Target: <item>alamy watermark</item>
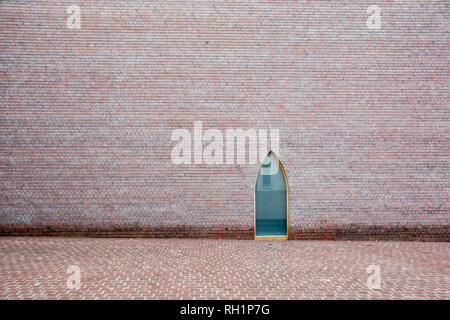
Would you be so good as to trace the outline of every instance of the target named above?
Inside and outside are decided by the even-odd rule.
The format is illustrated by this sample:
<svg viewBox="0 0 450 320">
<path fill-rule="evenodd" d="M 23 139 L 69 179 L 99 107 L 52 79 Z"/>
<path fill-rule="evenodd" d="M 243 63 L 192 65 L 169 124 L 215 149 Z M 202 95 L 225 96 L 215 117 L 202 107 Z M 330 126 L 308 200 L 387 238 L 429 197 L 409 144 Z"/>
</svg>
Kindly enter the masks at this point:
<svg viewBox="0 0 450 320">
<path fill-rule="evenodd" d="M 80 29 L 81 27 L 81 10 L 79 6 L 77 5 L 72 5 L 68 7 L 67 8 L 66 13 L 69 15 L 67 19 L 66 24 L 68 29 Z"/>
<path fill-rule="evenodd" d="M 377 30 L 381 29 L 381 10 L 379 6 L 377 5 L 371 5 L 367 8 L 366 13 L 370 15 L 369 16 L 366 22 L 368 30 Z"/>
<path fill-rule="evenodd" d="M 71 290 L 79 290 L 81 286 L 81 272 L 79 266 L 75 265 L 72 265 L 67 268 L 66 273 L 71 274 L 68 278 L 66 282 L 67 288 Z"/>
<path fill-rule="evenodd" d="M 270 150 L 279 155 L 279 129 L 268 129 L 236 128 L 222 130 L 213 128 L 203 131 L 203 125 L 202 121 L 194 121 L 194 125 L 192 133 L 189 129 L 177 129 L 172 132 L 171 140 L 176 143 L 171 152 L 171 159 L 173 164 L 214 164 L 218 165 L 223 164 L 251 164 L 262 163 Z M 270 149 L 268 146 L 268 138 L 270 135 Z"/>
<path fill-rule="evenodd" d="M 377 290 L 381 289 L 381 277 L 380 266 L 378 265 L 369 265 L 366 270 L 366 273 L 369 273 L 370 275 L 367 280 L 367 286 L 369 290 Z"/>
</svg>

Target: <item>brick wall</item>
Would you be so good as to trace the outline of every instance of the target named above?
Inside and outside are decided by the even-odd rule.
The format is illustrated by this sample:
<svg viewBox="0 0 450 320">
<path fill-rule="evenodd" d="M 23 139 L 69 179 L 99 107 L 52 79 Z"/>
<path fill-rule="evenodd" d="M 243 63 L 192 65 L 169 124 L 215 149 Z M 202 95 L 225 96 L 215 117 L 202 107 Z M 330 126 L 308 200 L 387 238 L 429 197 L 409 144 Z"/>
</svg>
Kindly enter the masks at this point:
<svg viewBox="0 0 450 320">
<path fill-rule="evenodd" d="M 289 184 L 289 236 L 294 239 L 357 239 L 450 240 L 449 187 L 449 4 L 445 1 L 171 1 L 48 1 L 0 1 L 0 8 L 0 202 L 0 234 L 122 236 L 179 236 L 252 238 L 254 226 L 253 192 L 258 165 L 176 165 L 171 162 L 172 131 L 183 127 L 192 130 L 194 121 L 203 121 L 203 128 L 280 128 L 280 158 L 286 171 Z M 76 3 L 81 9 L 81 29 L 68 29 L 66 7 Z M 381 30 L 367 29 L 368 5 L 378 5 L 381 13 Z"/>
</svg>

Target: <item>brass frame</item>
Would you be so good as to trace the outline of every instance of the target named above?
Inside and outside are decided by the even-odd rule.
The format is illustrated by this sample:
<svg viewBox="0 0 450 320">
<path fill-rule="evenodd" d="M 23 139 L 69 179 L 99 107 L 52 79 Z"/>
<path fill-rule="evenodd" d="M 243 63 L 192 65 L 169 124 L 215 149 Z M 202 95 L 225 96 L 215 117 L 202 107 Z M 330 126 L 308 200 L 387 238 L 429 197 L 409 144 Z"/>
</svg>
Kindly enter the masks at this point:
<svg viewBox="0 0 450 320">
<path fill-rule="evenodd" d="M 282 170 L 286 185 L 286 194 L 287 216 L 287 229 L 286 236 L 256 236 L 256 185 L 259 173 L 261 169 L 261 167 L 263 163 L 261 163 L 257 172 L 254 186 L 254 239 L 257 240 L 288 240 L 289 238 L 289 189 L 287 177 L 283 166 L 281 162 L 274 152 L 270 150 L 266 156 L 266 157 L 270 154 L 272 154 L 277 161 L 279 166 Z"/>
</svg>

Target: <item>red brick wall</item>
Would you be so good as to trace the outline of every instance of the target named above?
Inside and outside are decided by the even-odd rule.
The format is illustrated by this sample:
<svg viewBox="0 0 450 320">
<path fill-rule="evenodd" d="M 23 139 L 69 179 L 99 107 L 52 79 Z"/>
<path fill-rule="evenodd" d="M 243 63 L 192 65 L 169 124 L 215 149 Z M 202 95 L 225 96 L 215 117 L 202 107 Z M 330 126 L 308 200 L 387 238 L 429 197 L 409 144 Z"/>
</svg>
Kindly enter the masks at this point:
<svg viewBox="0 0 450 320">
<path fill-rule="evenodd" d="M 312 239 L 395 239 L 449 240 L 449 74 L 448 3 L 443 1 L 178 1 L 0 1 L 0 83 L 1 93 L 0 138 L 0 234 L 239 237 L 252 239 L 254 217 L 253 196 L 257 165 L 174 165 L 170 160 L 172 131 L 181 128 L 192 129 L 193 121 L 203 121 L 203 128 L 280 128 L 280 154 L 289 182 L 289 225 L 291 238 Z M 381 30 L 368 30 L 366 9 L 372 4 L 381 7 Z M 67 6 L 77 3 L 81 9 L 81 29 L 67 29 Z"/>
</svg>

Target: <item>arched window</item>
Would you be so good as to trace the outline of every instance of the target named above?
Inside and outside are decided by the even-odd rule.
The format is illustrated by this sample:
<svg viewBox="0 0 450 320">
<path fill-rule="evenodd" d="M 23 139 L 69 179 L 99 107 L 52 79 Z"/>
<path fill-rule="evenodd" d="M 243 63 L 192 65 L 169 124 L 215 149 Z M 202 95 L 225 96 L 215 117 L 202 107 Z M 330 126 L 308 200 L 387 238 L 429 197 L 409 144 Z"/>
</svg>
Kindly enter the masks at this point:
<svg viewBox="0 0 450 320">
<path fill-rule="evenodd" d="M 266 157 L 259 170 L 255 188 L 255 239 L 288 239 L 288 186 L 286 176 L 283 168 L 279 160 L 271 150 Z"/>
</svg>

